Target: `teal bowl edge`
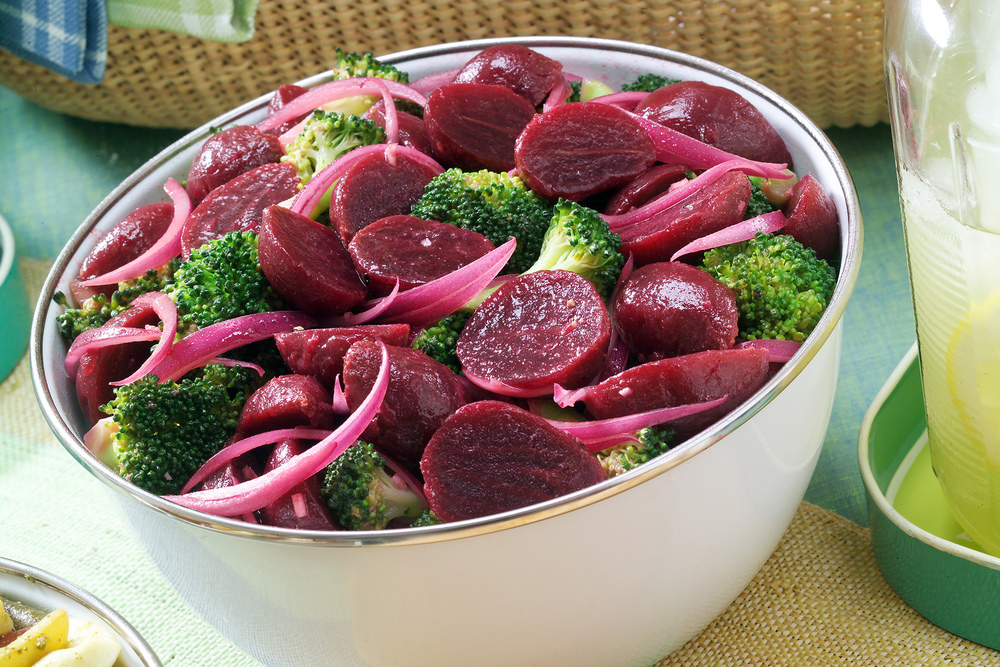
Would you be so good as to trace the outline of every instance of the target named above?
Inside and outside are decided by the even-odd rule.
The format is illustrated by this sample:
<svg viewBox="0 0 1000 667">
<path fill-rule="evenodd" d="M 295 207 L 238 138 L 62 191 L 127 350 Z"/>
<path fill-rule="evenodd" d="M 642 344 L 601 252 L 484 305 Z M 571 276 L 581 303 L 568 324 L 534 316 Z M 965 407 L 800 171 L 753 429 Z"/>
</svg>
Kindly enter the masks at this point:
<svg viewBox="0 0 1000 667">
<path fill-rule="evenodd" d="M 0 290 L 0 308 L 5 314 L 4 323 L 0 328 L 0 381 L 4 380 L 16 366 L 25 354 L 29 342 L 32 310 L 26 286 L 18 263 L 15 242 L 11 229 L 4 218 L 0 216 Z"/>
<path fill-rule="evenodd" d="M 973 550 L 937 537 L 909 521 L 890 505 L 885 494 L 897 470 L 926 429 L 916 344 L 914 344 L 891 375 L 866 413 L 859 437 L 859 463 L 869 503 L 871 537 L 877 564 L 889 585 L 907 604 L 933 624 L 958 636 L 1000 651 L 1000 616 L 997 612 L 997 602 L 1000 598 L 1000 559 Z"/>
</svg>

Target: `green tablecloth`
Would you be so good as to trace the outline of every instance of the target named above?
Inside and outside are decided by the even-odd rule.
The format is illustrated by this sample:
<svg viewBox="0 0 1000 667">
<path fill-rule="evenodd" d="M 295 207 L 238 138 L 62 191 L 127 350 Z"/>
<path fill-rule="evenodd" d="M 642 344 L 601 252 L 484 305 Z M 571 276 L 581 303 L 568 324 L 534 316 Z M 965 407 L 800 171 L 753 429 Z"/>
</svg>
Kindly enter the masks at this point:
<svg viewBox="0 0 1000 667">
<path fill-rule="evenodd" d="M 881 125 L 873 128 L 831 129 L 828 134 L 848 165 L 859 193 L 865 229 L 863 261 L 859 279 L 844 318 L 844 340 L 839 382 L 828 437 L 806 499 L 861 525 L 867 525 L 867 507 L 856 459 L 857 439 L 862 418 L 870 402 L 915 338 L 908 285 L 889 128 Z M 41 260 L 54 258 L 63 243 L 89 212 L 125 177 L 183 133 L 89 122 L 49 112 L 0 87 L 0 212 L 11 224 L 22 256 Z M 123 534 L 120 520 L 106 527 L 102 542 L 119 541 L 127 567 L 118 581 L 107 581 L 105 564 L 75 565 L 81 575 L 76 582 L 109 601 L 143 630 L 165 662 L 175 657 L 175 664 L 252 664 L 250 660 L 223 641 L 190 614 L 180 619 L 187 625 L 160 627 L 153 613 L 158 604 L 184 608 L 127 535 Z M 18 403 L 25 400 L 26 363 L 0 389 L 0 473 L 30 461 L 33 465 L 50 467 L 56 477 L 79 474 L 76 465 L 61 448 L 41 445 L 47 434 L 43 425 L 23 422 L 40 418 L 33 405 Z M 65 510 L 54 509 L 44 491 L 58 492 L 58 481 L 47 481 L 17 489 L 0 488 L 0 501 L 7 499 L 29 515 L 15 518 L 26 530 L 50 531 L 52 540 L 59 540 L 58 526 L 36 526 L 29 520 L 32 503 L 45 503 L 51 512 L 92 522 L 93 530 L 103 530 L 99 517 L 113 505 L 94 480 L 85 480 L 87 493 L 63 500 Z M 72 543 L 46 551 L 35 538 L 11 543 L 0 540 L 0 555 L 27 561 L 65 576 L 58 565 L 67 559 L 88 557 L 74 552 Z M 157 605 L 130 605 L 126 586 L 148 586 L 157 597 Z M 215 659 L 192 659 L 207 648 Z M 29 273 L 43 265 L 27 262 Z"/>
</svg>

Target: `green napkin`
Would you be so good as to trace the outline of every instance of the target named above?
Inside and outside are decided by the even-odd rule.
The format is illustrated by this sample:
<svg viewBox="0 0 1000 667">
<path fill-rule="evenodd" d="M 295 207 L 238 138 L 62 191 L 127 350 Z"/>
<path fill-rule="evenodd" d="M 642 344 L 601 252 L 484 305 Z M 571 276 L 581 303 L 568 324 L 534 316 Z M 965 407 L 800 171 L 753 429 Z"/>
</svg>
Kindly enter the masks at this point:
<svg viewBox="0 0 1000 667">
<path fill-rule="evenodd" d="M 151 28 L 170 31 L 212 41 L 229 42 L 243 42 L 252 38 L 254 33 L 254 20 L 259 0 L 107 0 L 108 22 L 119 26 L 133 28 Z"/>
</svg>

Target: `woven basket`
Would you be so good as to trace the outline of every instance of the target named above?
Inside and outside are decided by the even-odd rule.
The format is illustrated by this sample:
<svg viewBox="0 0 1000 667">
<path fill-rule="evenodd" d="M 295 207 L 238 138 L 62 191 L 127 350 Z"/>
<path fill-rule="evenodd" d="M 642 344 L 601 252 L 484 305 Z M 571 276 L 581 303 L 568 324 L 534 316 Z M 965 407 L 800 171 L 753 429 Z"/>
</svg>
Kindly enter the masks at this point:
<svg viewBox="0 0 1000 667">
<path fill-rule="evenodd" d="M 882 8 L 881 0 L 474 0 L 322 0 L 259 0 L 255 38 L 242 44 L 210 42 L 161 31 L 109 27 L 108 66 L 100 85 L 81 85 L 0 50 L 0 84 L 47 108 L 88 119 L 157 127 L 192 128 L 268 91 L 329 69 L 334 47 L 379 54 L 459 40 L 511 36 L 579 36 L 626 40 L 668 48 L 711 60 L 752 77 L 791 101 L 822 127 L 868 125 L 887 120 L 881 56 Z"/>
</svg>

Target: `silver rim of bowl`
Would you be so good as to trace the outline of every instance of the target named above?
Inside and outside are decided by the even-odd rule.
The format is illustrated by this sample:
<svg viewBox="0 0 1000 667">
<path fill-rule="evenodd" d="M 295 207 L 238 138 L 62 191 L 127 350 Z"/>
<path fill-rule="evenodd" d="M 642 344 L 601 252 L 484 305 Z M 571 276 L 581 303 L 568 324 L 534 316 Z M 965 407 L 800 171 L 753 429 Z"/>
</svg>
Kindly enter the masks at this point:
<svg viewBox="0 0 1000 667">
<path fill-rule="evenodd" d="M 72 425 L 55 409 L 54 396 L 43 371 L 42 340 L 59 279 L 66 270 L 72 257 L 105 212 L 159 164 L 208 136 L 212 128 L 231 124 L 266 107 L 271 94 L 264 95 L 198 128 L 162 151 L 117 187 L 86 219 L 57 258 L 43 286 L 33 320 L 30 355 L 33 386 L 40 406 L 50 427 L 69 452 L 90 471 L 120 493 L 152 509 L 190 524 L 247 538 L 302 543 L 333 547 L 384 546 L 441 542 L 497 532 L 555 517 L 626 491 L 683 463 L 728 435 L 766 405 L 793 380 L 829 338 L 843 314 L 859 270 L 862 241 L 860 208 L 852 181 L 840 155 L 824 133 L 798 109 L 762 85 L 719 64 L 662 48 L 613 40 L 567 37 L 529 37 L 475 40 L 418 48 L 382 57 L 381 61 L 398 66 L 425 57 L 480 50 L 498 44 L 521 44 L 531 47 L 571 47 L 593 50 L 607 50 L 650 57 L 690 67 L 718 76 L 768 99 L 803 130 L 821 150 L 835 172 L 838 185 L 846 195 L 847 227 L 834 296 L 819 323 L 797 354 L 738 411 L 731 413 L 708 429 L 646 465 L 596 485 L 550 501 L 488 517 L 424 527 L 376 531 L 310 531 L 259 526 L 189 510 L 130 485 L 89 453 Z M 329 76 L 322 74 L 298 82 L 308 87 L 327 81 Z"/>
<path fill-rule="evenodd" d="M 111 628 L 135 653 L 146 667 L 160 667 L 163 665 L 149 646 L 131 624 L 105 603 L 84 589 L 74 584 L 41 569 L 19 562 L 0 557 L 0 572 L 25 578 L 34 584 L 42 585 L 87 608 Z"/>
<path fill-rule="evenodd" d="M 4 284 L 12 272 L 14 259 L 16 252 L 15 243 L 12 231 L 8 223 L 4 217 L 0 214 L 0 285 Z"/>
</svg>

